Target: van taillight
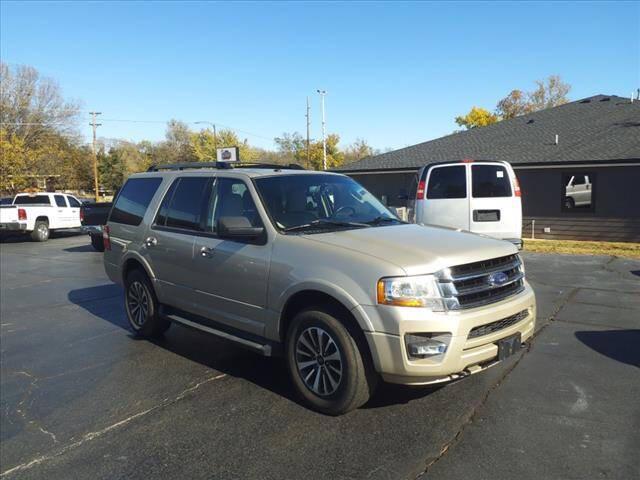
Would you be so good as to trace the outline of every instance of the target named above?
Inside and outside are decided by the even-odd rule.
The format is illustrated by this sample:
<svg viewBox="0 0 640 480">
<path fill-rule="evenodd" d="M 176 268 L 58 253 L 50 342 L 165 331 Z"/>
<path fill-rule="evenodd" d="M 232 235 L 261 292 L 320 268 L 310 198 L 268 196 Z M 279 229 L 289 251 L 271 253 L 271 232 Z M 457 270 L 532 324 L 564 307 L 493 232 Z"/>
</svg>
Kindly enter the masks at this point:
<svg viewBox="0 0 640 480">
<path fill-rule="evenodd" d="M 514 188 L 515 196 L 517 197 L 521 197 L 521 191 L 518 179 L 514 175 Z"/>
<path fill-rule="evenodd" d="M 110 251 L 111 249 L 110 234 L 110 230 L 109 226 L 105 225 L 104 224 L 102 231 L 104 249 Z"/>
<path fill-rule="evenodd" d="M 84 220 L 84 212 L 83 208 L 80 208 L 79 217 L 80 215 L 80 221 L 83 222 Z"/>
<path fill-rule="evenodd" d="M 426 183 L 424 180 L 421 180 L 418 185 L 416 193 L 416 200 L 419 200 L 424 199 L 425 195 L 425 191 Z"/>
<path fill-rule="evenodd" d="M 22 208 L 19 208 L 18 211 L 18 220 L 26 221 L 27 219 L 26 210 Z"/>
</svg>

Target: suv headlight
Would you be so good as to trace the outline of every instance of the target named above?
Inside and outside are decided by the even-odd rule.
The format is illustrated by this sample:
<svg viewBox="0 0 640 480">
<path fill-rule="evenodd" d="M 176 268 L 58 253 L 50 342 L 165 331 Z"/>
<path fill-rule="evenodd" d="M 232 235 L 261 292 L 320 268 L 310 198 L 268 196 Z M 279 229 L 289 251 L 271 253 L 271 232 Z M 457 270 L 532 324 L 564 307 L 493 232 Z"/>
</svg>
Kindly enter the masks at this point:
<svg viewBox="0 0 640 480">
<path fill-rule="evenodd" d="M 430 309 L 438 312 L 445 311 L 445 306 L 438 286 L 437 281 L 433 275 L 419 275 L 421 276 L 398 277 L 392 277 L 380 279 L 377 286 L 377 300 L 379 304 L 409 307 L 421 307 Z"/>
</svg>

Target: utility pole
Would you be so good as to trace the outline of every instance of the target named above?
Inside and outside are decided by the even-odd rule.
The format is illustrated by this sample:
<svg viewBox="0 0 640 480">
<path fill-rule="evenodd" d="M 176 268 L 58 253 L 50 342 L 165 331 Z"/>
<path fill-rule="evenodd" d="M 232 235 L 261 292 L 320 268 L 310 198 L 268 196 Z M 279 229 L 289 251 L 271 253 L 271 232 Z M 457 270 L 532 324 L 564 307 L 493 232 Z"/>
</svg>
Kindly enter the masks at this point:
<svg viewBox="0 0 640 480">
<path fill-rule="evenodd" d="M 92 117 L 92 122 L 89 124 L 92 126 L 93 134 L 92 148 L 93 156 L 94 183 L 95 197 L 96 202 L 99 202 L 99 190 L 98 169 L 97 162 L 96 139 L 96 132 L 97 128 L 103 124 L 96 123 L 96 116 L 101 114 L 101 112 L 89 112 Z"/>
<path fill-rule="evenodd" d="M 311 167 L 310 166 L 310 111 L 309 98 L 307 95 L 306 100 L 306 158 L 307 168 Z"/>
<path fill-rule="evenodd" d="M 322 130 L 323 152 L 323 170 L 327 170 L 327 160 L 326 143 L 325 120 L 325 99 L 326 91 L 318 89 L 317 91 L 321 97 L 322 121 Z"/>
</svg>

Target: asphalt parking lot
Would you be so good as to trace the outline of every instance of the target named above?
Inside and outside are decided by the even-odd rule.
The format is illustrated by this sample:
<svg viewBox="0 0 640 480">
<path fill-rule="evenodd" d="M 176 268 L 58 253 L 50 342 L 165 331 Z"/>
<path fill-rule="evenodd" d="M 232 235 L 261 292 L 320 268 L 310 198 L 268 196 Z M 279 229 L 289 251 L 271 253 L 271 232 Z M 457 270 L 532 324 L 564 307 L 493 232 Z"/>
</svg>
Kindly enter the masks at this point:
<svg viewBox="0 0 640 480">
<path fill-rule="evenodd" d="M 104 276 L 101 254 L 93 251 L 85 236 L 66 236 L 41 244 L 20 241 L 0 244 L 0 364 L 0 475 L 4 478 L 133 478 L 386 479 L 427 478 L 441 479 L 640 478 L 640 262 L 615 258 L 524 254 L 527 275 L 537 292 L 539 313 L 537 334 L 528 349 L 487 371 L 442 388 L 413 388 L 385 385 L 365 407 L 336 419 L 311 412 L 296 402 L 282 360 L 265 358 L 175 325 L 156 343 L 133 339 L 128 330 L 119 289 Z"/>
</svg>

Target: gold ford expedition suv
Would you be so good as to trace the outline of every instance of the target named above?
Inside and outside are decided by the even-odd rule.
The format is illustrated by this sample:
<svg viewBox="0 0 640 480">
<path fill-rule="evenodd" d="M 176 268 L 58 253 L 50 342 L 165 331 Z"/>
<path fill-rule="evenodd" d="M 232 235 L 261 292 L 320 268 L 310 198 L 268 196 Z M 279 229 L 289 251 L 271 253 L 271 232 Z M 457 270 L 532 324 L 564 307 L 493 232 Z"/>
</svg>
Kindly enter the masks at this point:
<svg viewBox="0 0 640 480">
<path fill-rule="evenodd" d="M 453 380 L 476 373 L 514 353 L 533 334 L 536 315 L 535 294 L 524 278 L 524 267 L 514 244 L 454 230 L 403 223 L 355 180 L 342 175 L 281 166 L 209 163 L 164 165 L 130 177 L 117 196 L 104 231 L 104 265 L 109 278 L 125 287 L 125 309 L 132 329 L 139 336 L 161 336 L 173 322 L 224 338 L 265 355 L 284 355 L 294 387 L 308 406 L 334 416 L 354 409 L 368 401 L 379 379 L 400 384 L 421 385 Z"/>
</svg>

